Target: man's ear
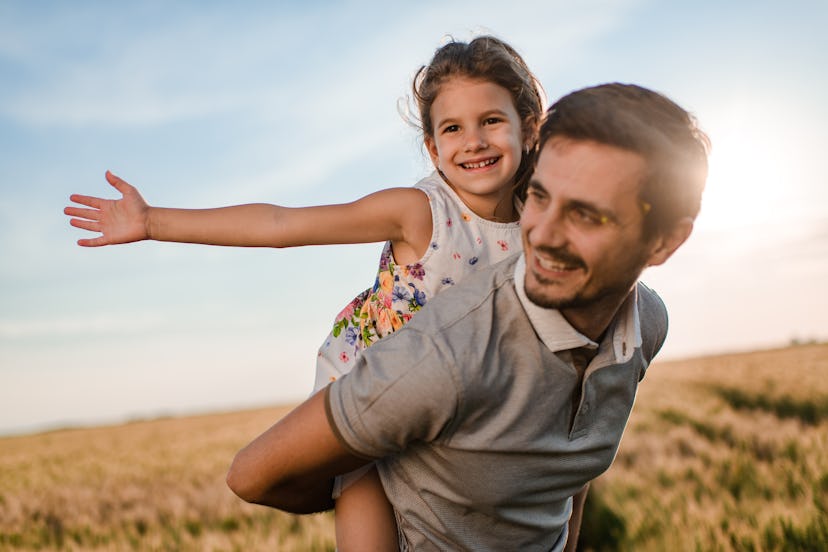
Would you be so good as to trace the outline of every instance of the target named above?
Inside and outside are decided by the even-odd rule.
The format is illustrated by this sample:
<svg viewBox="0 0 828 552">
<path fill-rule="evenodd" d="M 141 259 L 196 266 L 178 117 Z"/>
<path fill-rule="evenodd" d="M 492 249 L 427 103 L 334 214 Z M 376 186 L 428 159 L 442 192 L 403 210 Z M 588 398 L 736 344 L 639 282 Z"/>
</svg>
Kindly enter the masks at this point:
<svg viewBox="0 0 828 552">
<path fill-rule="evenodd" d="M 430 136 L 426 136 L 424 139 L 424 143 L 429 154 L 433 164 L 436 169 L 440 170 L 438 152 L 435 140 Z"/>
<path fill-rule="evenodd" d="M 651 253 L 646 266 L 655 266 L 663 264 L 687 239 L 691 233 L 693 228 L 693 219 L 690 217 L 684 217 L 675 223 L 671 230 L 653 240 Z"/>
</svg>

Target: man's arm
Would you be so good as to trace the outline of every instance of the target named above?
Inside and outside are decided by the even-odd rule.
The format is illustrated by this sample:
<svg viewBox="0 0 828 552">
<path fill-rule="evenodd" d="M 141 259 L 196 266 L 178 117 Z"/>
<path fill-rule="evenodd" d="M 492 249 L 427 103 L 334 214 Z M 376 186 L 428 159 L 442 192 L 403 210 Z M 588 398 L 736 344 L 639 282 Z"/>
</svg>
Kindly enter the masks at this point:
<svg viewBox="0 0 828 552">
<path fill-rule="evenodd" d="M 333 476 L 353 470 L 367 463 L 367 459 L 354 456 L 339 442 L 330 426 L 325 413 L 326 389 L 307 400 L 237 453 L 227 475 L 227 483 L 233 492 L 245 501 L 273 507 L 293 513 L 309 513 L 330 509 L 333 505 L 331 494 Z"/>
<path fill-rule="evenodd" d="M 589 486 L 588 482 L 580 491 L 573 496 L 573 510 L 568 525 L 568 536 L 564 552 L 575 552 L 576 550 L 582 519 L 584 506 Z"/>
</svg>

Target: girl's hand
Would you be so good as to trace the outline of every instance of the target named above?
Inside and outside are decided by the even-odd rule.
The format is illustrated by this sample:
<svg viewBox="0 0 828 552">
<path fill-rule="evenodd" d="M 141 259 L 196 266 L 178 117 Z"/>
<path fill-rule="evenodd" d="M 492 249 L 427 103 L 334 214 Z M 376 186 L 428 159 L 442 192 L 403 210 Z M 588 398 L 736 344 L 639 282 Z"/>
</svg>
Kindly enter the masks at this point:
<svg viewBox="0 0 828 552">
<path fill-rule="evenodd" d="M 148 218 L 149 206 L 135 188 L 109 171 L 106 171 L 106 180 L 123 195 L 120 200 L 111 200 L 75 194 L 70 196 L 70 201 L 88 207 L 84 208 L 70 206 L 63 209 L 66 215 L 73 217 L 69 222 L 72 226 L 93 232 L 100 232 L 101 236 L 78 240 L 78 245 L 88 247 L 127 243 L 149 239 Z"/>
</svg>

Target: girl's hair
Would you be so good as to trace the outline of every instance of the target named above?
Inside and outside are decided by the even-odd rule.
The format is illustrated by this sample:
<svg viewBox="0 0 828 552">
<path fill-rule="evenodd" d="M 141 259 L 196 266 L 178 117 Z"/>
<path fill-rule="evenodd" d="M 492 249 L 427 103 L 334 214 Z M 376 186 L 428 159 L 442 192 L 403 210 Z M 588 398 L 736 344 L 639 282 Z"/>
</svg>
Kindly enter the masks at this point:
<svg viewBox="0 0 828 552">
<path fill-rule="evenodd" d="M 419 112 L 419 125 L 425 137 L 434 137 L 434 130 L 431 117 L 432 106 L 444 83 L 451 79 L 459 77 L 490 82 L 500 86 L 509 92 L 521 121 L 523 138 L 529 146 L 524 152 L 515 179 L 513 193 L 522 200 L 525 199 L 526 185 L 534 165 L 538 127 L 544 110 L 545 96 L 542 86 L 521 57 L 513 48 L 501 40 L 492 36 L 480 36 L 467 43 L 453 40 L 437 49 L 430 63 L 421 67 L 414 76 L 412 88 Z"/>
</svg>

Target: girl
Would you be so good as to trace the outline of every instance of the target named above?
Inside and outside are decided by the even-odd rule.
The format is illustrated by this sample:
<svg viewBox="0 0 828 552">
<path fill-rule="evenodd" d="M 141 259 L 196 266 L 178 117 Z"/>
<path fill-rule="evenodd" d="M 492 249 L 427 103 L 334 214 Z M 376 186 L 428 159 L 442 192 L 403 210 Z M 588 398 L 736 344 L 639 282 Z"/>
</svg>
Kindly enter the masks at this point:
<svg viewBox="0 0 828 552">
<path fill-rule="evenodd" d="M 518 205 L 533 164 L 535 138 L 544 103 L 543 90 L 522 59 L 511 47 L 495 37 L 481 36 L 468 43 L 451 42 L 438 49 L 430 63 L 416 73 L 412 87 L 419 111 L 424 143 L 436 170 L 413 187 L 385 189 L 348 204 L 297 208 L 258 204 L 203 210 L 163 209 L 149 206 L 134 187 L 107 171 L 106 180 L 124 196 L 118 201 L 72 194 L 70 200 L 86 207 L 66 207 L 74 227 L 101 233 L 98 237 L 78 240 L 80 246 L 99 246 L 147 239 L 219 245 L 284 247 L 318 244 L 385 242 L 374 286 L 350 302 L 336 318 L 332 331 L 318 352 L 315 392 L 350 370 L 361 350 L 403 326 L 434 294 L 461 281 L 469 272 L 496 262 L 520 250 Z M 394 516 L 375 470 L 370 466 L 337 479 L 334 488 L 338 550 L 385 550 L 398 548 Z"/>
</svg>

